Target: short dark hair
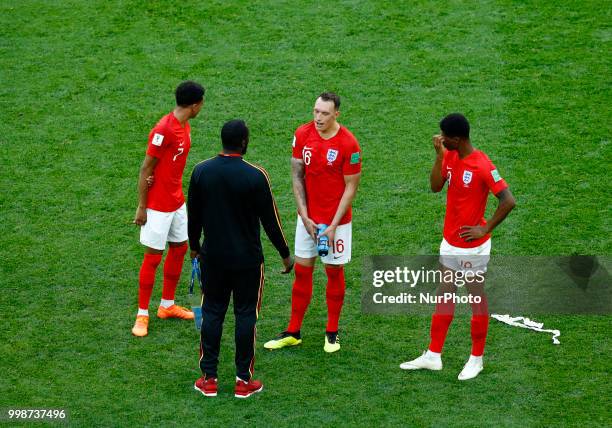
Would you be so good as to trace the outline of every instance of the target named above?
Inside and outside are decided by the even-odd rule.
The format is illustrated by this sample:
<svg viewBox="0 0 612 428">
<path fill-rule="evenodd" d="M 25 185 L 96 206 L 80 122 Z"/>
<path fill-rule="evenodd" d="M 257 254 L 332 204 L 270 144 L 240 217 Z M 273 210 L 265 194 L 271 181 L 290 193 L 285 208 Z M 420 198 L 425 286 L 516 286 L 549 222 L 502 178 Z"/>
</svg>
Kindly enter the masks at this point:
<svg viewBox="0 0 612 428">
<path fill-rule="evenodd" d="M 469 123 L 465 116 L 460 113 L 452 113 L 443 118 L 440 122 L 440 128 L 445 135 L 449 137 L 456 137 L 465 138 L 469 139 L 470 127 Z"/>
<path fill-rule="evenodd" d="M 332 92 L 323 92 L 316 98 L 320 98 L 324 101 L 333 101 L 335 109 L 335 110 L 339 110 L 340 104 L 340 97 L 336 94 Z"/>
<path fill-rule="evenodd" d="M 178 85 L 175 91 L 176 104 L 182 107 L 186 107 L 193 104 L 196 104 L 202 101 L 204 96 L 205 90 L 201 85 L 196 82 L 192 81 L 184 81 Z"/>
<path fill-rule="evenodd" d="M 235 119 L 227 122 L 223 125 L 221 132 L 221 137 L 223 148 L 234 151 L 242 148 L 242 142 L 244 141 L 248 142 L 249 136 L 249 130 L 245 122 L 239 119 Z"/>
</svg>

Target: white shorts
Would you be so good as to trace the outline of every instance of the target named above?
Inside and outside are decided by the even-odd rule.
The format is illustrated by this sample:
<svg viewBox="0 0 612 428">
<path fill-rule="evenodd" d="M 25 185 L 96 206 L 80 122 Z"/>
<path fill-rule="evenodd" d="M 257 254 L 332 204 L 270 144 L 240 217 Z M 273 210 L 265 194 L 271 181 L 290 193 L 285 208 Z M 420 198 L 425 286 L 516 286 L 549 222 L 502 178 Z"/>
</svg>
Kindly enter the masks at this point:
<svg viewBox="0 0 612 428">
<path fill-rule="evenodd" d="M 148 247 L 159 250 L 164 250 L 167 242 L 183 242 L 188 240 L 187 219 L 186 205 L 184 203 L 178 210 L 171 212 L 162 212 L 147 208 L 147 222 L 141 227 L 140 234 L 140 243 Z"/>
<path fill-rule="evenodd" d="M 343 265 L 348 263 L 351 259 L 352 237 L 352 222 L 343 225 L 339 225 L 336 229 L 334 242 L 332 242 L 329 248 L 329 253 L 326 257 L 321 257 L 321 261 L 326 264 L 335 265 Z M 295 241 L 295 256 L 303 258 L 312 258 L 318 256 L 317 244 L 308 233 L 300 216 L 298 216 L 296 228 Z"/>
<path fill-rule="evenodd" d="M 455 271 L 474 272 L 479 271 L 486 272 L 488 263 L 490 258 L 491 244 L 491 239 L 489 239 L 478 247 L 470 248 L 463 248 L 452 246 L 444 238 L 440 246 L 440 263 L 444 266 Z"/>
</svg>

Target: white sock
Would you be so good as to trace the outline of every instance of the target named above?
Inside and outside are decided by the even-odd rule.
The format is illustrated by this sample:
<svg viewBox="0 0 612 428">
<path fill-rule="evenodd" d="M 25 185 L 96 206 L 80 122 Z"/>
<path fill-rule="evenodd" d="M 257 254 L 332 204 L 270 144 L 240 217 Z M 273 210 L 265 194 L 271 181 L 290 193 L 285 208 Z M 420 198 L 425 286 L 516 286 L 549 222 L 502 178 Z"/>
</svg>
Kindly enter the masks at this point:
<svg viewBox="0 0 612 428">
<path fill-rule="evenodd" d="M 248 384 L 248 382 L 242 379 L 237 376 L 236 377 L 236 381 L 240 381 L 246 384 L 247 382 Z"/>
<path fill-rule="evenodd" d="M 441 359 L 441 353 L 431 352 L 433 351 L 427 350 L 426 353 L 426 357 L 430 358 L 431 359 Z"/>
<path fill-rule="evenodd" d="M 161 306 L 165 308 L 168 308 L 173 305 L 174 305 L 174 300 L 169 300 L 161 299 L 160 307 Z"/>
<path fill-rule="evenodd" d="M 470 355 L 469 360 L 470 362 L 474 363 L 478 363 L 482 364 L 483 360 L 483 358 L 482 356 L 478 356 Z"/>
<path fill-rule="evenodd" d="M 149 316 L 149 314 L 148 309 L 143 309 L 139 308 L 138 311 L 137 316 Z"/>
</svg>

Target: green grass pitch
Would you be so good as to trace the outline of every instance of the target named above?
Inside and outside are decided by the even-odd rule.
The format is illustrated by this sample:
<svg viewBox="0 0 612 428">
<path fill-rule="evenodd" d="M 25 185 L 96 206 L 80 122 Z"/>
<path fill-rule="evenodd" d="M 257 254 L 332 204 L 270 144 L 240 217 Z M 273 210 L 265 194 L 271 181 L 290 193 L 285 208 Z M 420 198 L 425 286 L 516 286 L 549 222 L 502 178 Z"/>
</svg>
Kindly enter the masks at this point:
<svg viewBox="0 0 612 428">
<path fill-rule="evenodd" d="M 65 408 L 73 426 L 402 426 L 609 426 L 611 422 L 610 316 L 542 316 L 539 320 L 562 331 L 561 346 L 553 346 L 549 336 L 491 323 L 483 375 L 465 384 L 455 380 L 470 350 L 469 319 L 456 319 L 449 332 L 442 373 L 405 373 L 397 365 L 426 348 L 429 318 L 360 314 L 360 280 L 363 257 L 372 254 L 404 255 L 435 254 L 440 241 L 445 197 L 429 191 L 428 176 L 434 156 L 431 139 L 443 114 L 461 110 L 472 122 L 474 145 L 488 153 L 516 195 L 518 207 L 494 234 L 494 254 L 532 255 L 611 254 L 610 135 L 612 8 L 602 1 L 353 1 L 325 2 L 283 1 L 22 1 L 0 3 L 0 214 L 3 233 L 0 246 L 0 408 Z M 229 312 L 222 345 L 219 398 L 206 399 L 191 388 L 198 375 L 196 331 L 191 323 L 151 320 L 149 337 L 137 340 L 130 335 L 137 304 L 137 277 L 142 255 L 137 229 L 131 223 L 137 202 L 136 181 L 150 127 L 173 107 L 173 88 L 187 77 L 202 82 L 208 90 L 202 114 L 192 122 L 193 145 L 186 171 L 219 151 L 219 129 L 226 119 L 245 118 L 253 132 L 248 159 L 268 169 L 287 235 L 292 238 L 295 221 L 289 162 L 292 130 L 310 119 L 314 97 L 324 90 L 337 91 L 343 98 L 341 121 L 359 138 L 364 154 L 362 182 L 354 208 L 354 259 L 347 269 L 347 294 L 341 322 L 342 350 L 333 356 L 322 353 L 326 311 L 322 268 L 316 272 L 314 297 L 303 327 L 304 343 L 300 349 L 265 352 L 261 344 L 287 326 L 291 280 L 279 274 L 280 260 L 266 243 L 267 277 L 262 314 L 259 320 L 256 374 L 265 384 L 264 393 L 243 402 L 233 399 L 233 323 Z M 187 260 L 177 299 L 185 305 L 189 268 Z M 159 274 L 151 305 L 155 309 L 161 293 Z"/>
</svg>

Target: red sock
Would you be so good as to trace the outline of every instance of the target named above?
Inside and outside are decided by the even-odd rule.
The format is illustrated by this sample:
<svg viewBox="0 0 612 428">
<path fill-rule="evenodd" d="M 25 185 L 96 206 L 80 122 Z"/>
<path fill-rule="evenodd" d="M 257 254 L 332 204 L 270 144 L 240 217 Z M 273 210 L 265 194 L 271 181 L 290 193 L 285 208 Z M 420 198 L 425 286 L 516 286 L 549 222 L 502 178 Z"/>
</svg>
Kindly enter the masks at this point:
<svg viewBox="0 0 612 428">
<path fill-rule="evenodd" d="M 162 254 L 153 254 L 145 253 L 139 275 L 139 309 L 148 309 L 150 299 L 154 284 L 156 270 L 162 259 Z"/>
<path fill-rule="evenodd" d="M 343 265 L 338 268 L 326 266 L 325 268 L 328 278 L 326 290 L 326 299 L 328 310 L 328 320 L 326 330 L 328 332 L 337 332 L 340 315 L 344 300 L 345 292 L 345 279 Z"/>
<path fill-rule="evenodd" d="M 430 334 L 431 338 L 429 348 L 430 352 L 441 353 L 442 351 L 449 327 L 453 319 L 454 315 L 455 305 L 453 301 L 441 302 L 436 304 L 436 308 L 432 318 Z"/>
<path fill-rule="evenodd" d="M 298 332 L 301 328 L 302 322 L 312 296 L 313 282 L 313 276 L 314 266 L 306 266 L 296 263 L 294 268 L 295 272 L 295 278 L 292 290 L 291 316 L 287 331 L 294 333 Z"/>
<path fill-rule="evenodd" d="M 185 255 L 188 247 L 186 243 L 179 246 L 169 246 L 169 248 L 164 265 L 164 276 L 162 294 L 162 299 L 167 300 L 174 300 L 175 292 L 182 270 Z"/>
<path fill-rule="evenodd" d="M 472 303 L 471 335 L 472 339 L 472 349 L 471 354 L 475 356 L 483 356 L 489 322 L 488 305 L 486 296 L 482 296 L 480 303 Z"/>
</svg>

